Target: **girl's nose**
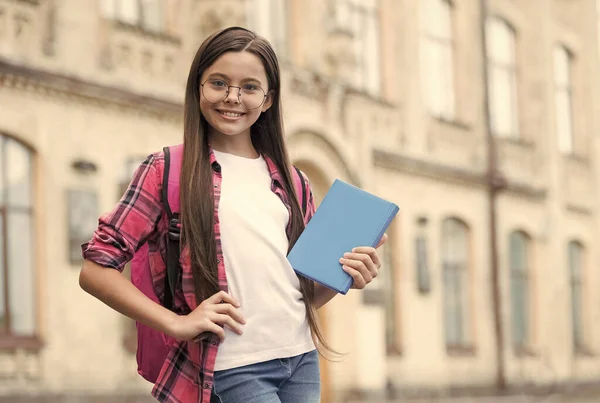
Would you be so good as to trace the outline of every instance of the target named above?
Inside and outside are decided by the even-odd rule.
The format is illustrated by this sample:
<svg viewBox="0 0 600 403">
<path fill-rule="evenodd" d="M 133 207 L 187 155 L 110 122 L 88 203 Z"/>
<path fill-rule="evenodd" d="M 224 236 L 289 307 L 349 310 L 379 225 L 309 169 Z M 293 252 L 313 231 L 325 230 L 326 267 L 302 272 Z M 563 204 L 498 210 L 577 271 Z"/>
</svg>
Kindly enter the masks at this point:
<svg viewBox="0 0 600 403">
<path fill-rule="evenodd" d="M 231 87 L 230 86 L 225 102 L 239 104 L 240 102 L 239 100 L 240 90 L 239 88 Z"/>
</svg>

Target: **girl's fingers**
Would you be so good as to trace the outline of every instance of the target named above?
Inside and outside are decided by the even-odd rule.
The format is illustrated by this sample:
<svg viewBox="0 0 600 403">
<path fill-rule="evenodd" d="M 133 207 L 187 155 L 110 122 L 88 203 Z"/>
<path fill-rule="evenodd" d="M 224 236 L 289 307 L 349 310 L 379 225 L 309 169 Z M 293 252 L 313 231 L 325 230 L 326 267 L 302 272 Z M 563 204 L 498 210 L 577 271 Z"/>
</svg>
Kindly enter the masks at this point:
<svg viewBox="0 0 600 403">
<path fill-rule="evenodd" d="M 378 273 L 378 269 L 381 265 L 374 262 L 372 257 L 369 253 L 375 253 L 373 248 L 366 248 L 366 253 L 348 253 L 344 254 L 344 258 L 340 262 L 348 265 L 360 271 L 362 266 L 366 269 L 372 277 L 376 277 Z"/>
<path fill-rule="evenodd" d="M 232 305 L 227 303 L 213 305 L 215 313 L 228 315 L 241 324 L 245 324 L 245 321 L 240 311 Z"/>
<path fill-rule="evenodd" d="M 238 307 L 240 306 L 239 302 L 227 293 L 223 291 L 219 291 L 219 292 L 213 295 L 206 300 L 207 301 L 212 304 L 219 304 L 223 302 L 232 304 L 233 306 Z"/>
<path fill-rule="evenodd" d="M 376 249 L 383 245 L 388 239 L 388 237 L 387 233 L 384 233 L 384 234 L 379 242 L 375 247 Z"/>
<path fill-rule="evenodd" d="M 215 315 L 210 318 L 213 322 L 223 326 L 227 325 L 230 328 L 235 332 L 239 334 L 240 334 L 244 333 L 240 325 L 234 319 L 229 316 L 225 314 L 213 314 Z"/>
<path fill-rule="evenodd" d="M 215 334 L 220 338 L 221 342 L 224 340 L 225 336 L 225 332 L 223 328 L 217 324 L 212 322 L 210 322 L 207 327 L 207 331 Z"/>
<path fill-rule="evenodd" d="M 367 283 L 363 277 L 363 276 L 359 271 L 348 266 L 344 265 L 343 270 L 349 274 L 353 279 L 353 287 L 358 289 L 362 289 L 366 287 Z"/>
</svg>

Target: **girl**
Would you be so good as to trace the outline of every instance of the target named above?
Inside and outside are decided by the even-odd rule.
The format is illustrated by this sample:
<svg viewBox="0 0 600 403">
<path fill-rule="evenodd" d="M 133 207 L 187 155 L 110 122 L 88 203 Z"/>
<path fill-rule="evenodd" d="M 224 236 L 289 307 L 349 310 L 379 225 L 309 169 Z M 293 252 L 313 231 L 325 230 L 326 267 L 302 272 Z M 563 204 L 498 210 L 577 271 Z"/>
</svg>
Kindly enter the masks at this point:
<svg viewBox="0 0 600 403">
<path fill-rule="evenodd" d="M 266 40 L 243 28 L 233 27 L 215 33 L 200 46 L 191 67 L 185 93 L 183 161 L 180 176 L 181 224 L 181 282 L 176 285 L 174 312 L 149 299 L 119 273 L 145 241 L 148 245 L 153 277 L 164 278 L 167 223 L 160 198 L 164 165 L 164 153 L 151 154 L 138 168 L 128 190 L 114 210 L 101 218 L 93 238 L 82 246 L 85 262 L 79 276 L 82 288 L 116 310 L 175 339 L 152 392 L 160 402 L 287 403 L 319 402 L 320 386 L 317 345 L 329 350 L 317 325 L 316 310 L 333 298 L 335 292 L 296 275 L 286 259 L 287 253 L 316 209 L 308 186 L 308 208 L 304 218 L 295 192 L 283 134 L 280 101 L 280 71 L 274 51 Z M 354 279 L 354 288 L 364 288 L 377 274 L 381 262 L 375 248 L 359 247 L 340 258 L 344 268 Z M 155 280 L 156 293 L 161 299 L 165 292 Z"/>
</svg>

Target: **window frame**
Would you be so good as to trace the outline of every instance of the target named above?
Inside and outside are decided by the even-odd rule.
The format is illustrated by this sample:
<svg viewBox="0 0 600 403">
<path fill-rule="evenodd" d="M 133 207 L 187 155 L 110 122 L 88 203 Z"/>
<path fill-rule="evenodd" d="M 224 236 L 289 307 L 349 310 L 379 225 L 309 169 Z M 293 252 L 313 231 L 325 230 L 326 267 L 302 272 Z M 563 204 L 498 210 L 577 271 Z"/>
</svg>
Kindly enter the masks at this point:
<svg viewBox="0 0 600 403">
<path fill-rule="evenodd" d="M 178 41 L 176 33 L 173 32 L 173 28 L 169 22 L 169 12 L 168 8 L 172 6 L 168 0 L 129 0 L 134 2 L 136 11 L 134 17 L 130 17 L 135 21 L 130 21 L 123 11 L 123 0 L 97 0 L 100 2 L 99 6 L 101 16 L 107 20 L 112 21 L 120 26 L 140 31 L 149 35 L 167 38 Z M 153 28 L 151 23 L 148 22 L 148 16 L 147 8 L 153 4 L 144 4 L 148 1 L 154 2 L 153 6 L 158 13 L 159 20 L 158 27 Z"/>
<path fill-rule="evenodd" d="M 453 355 L 471 355 L 475 353 L 474 311 L 472 305 L 471 265 L 472 261 L 471 251 L 472 247 L 471 230 L 466 222 L 456 217 L 448 217 L 442 220 L 441 237 L 441 250 L 442 290 L 444 341 L 447 352 Z M 460 281 L 459 289 L 453 288 L 455 302 L 460 301 L 460 306 L 458 310 L 447 303 L 451 274 L 454 286 L 456 280 Z M 453 250 L 457 253 L 452 244 L 456 242 L 451 236 L 456 234 L 459 229 L 463 240 L 463 250 L 460 256 L 454 256 L 447 251 Z M 459 340 L 449 340 L 448 315 L 452 315 L 452 320 L 457 326 Z"/>
<path fill-rule="evenodd" d="M 7 217 L 10 210 L 28 213 L 31 226 L 30 230 L 31 242 L 32 247 L 35 248 L 37 237 L 37 215 L 36 168 L 36 153 L 34 148 L 15 137 L 0 131 L 0 141 L 2 145 L 0 149 L 0 162 L 1 166 L 0 173 L 3 177 L 0 182 L 2 195 L 0 199 L 0 214 L 2 222 L 2 242 L 0 246 L 1 250 L 3 269 L 0 273 L 3 277 L 3 301 L 6 318 L 4 325 L 0 329 L 0 350 L 12 350 L 18 348 L 29 350 L 37 350 L 41 348 L 42 344 L 39 334 L 40 329 L 39 322 L 39 299 L 37 291 L 38 281 L 37 270 L 38 264 L 36 251 L 32 250 L 31 273 L 33 281 L 32 288 L 32 317 L 34 329 L 31 334 L 21 335 L 14 333 L 11 325 L 10 292 L 10 279 L 8 234 L 9 230 Z M 29 206 L 12 207 L 8 205 L 8 193 L 5 187 L 7 182 L 5 179 L 8 172 L 5 153 L 5 147 L 8 142 L 12 142 L 19 146 L 27 153 L 29 160 L 29 175 L 28 182 L 30 199 Z"/>
<path fill-rule="evenodd" d="M 532 240 L 529 234 L 522 230 L 514 230 L 509 235 L 509 268 L 511 327 L 511 331 L 510 338 L 515 354 L 519 355 L 531 353 L 531 349 L 533 336 L 532 315 Z M 523 297 L 527 306 L 516 308 L 513 291 L 515 292 L 514 285 L 517 280 L 522 282 L 524 285 L 521 289 L 526 291 Z M 525 313 L 524 326 L 525 327 L 523 340 L 517 340 L 515 330 L 516 326 L 515 321 L 517 316 L 515 313 L 517 309 Z M 513 266 L 514 260 L 514 253 L 518 253 L 513 248 L 513 239 L 517 239 L 520 243 L 519 247 L 524 253 L 519 262 L 517 267 Z"/>
<path fill-rule="evenodd" d="M 574 154 L 575 150 L 575 136 L 573 98 L 573 83 L 574 55 L 567 45 L 561 44 L 556 44 L 553 49 L 553 79 L 555 110 L 556 138 L 558 150 L 561 154 L 570 155 Z M 568 115 L 568 120 L 563 123 L 568 123 L 568 133 L 563 133 L 560 126 L 561 112 L 558 105 L 559 99 L 559 95 L 566 95 L 568 101 L 567 110 L 562 111 Z M 557 64 L 559 55 L 559 51 L 561 56 L 565 56 L 566 64 L 566 72 L 565 83 L 557 81 L 562 81 L 558 76 L 558 68 Z"/>
<path fill-rule="evenodd" d="M 585 354 L 588 350 L 588 341 L 586 336 L 585 299 L 585 283 L 584 279 L 586 268 L 585 257 L 586 259 L 586 249 L 583 243 L 576 239 L 571 239 L 567 245 L 567 256 L 569 275 L 569 285 L 571 312 L 571 325 L 572 347 L 575 354 Z M 574 267 L 572 254 L 576 250 L 578 254 L 578 267 Z M 577 302 L 574 290 L 577 285 L 579 291 Z M 577 324 L 575 310 L 577 306 L 578 310 L 579 323 Z"/>
<path fill-rule="evenodd" d="M 367 0 L 334 0 L 333 17 L 335 29 L 348 33 L 354 42 L 352 52 L 355 58 L 356 63 L 352 80 L 351 86 L 376 96 L 380 95 L 382 83 L 381 36 L 381 20 L 380 16 L 381 4 L 380 0 L 369 0 L 367 5 Z M 346 18 L 340 17 L 344 15 L 349 16 Z M 368 52 L 374 52 L 373 56 Z M 370 35 L 374 36 L 368 40 Z"/>
<path fill-rule="evenodd" d="M 513 25 L 507 20 L 499 16 L 490 16 L 486 22 L 486 38 L 487 42 L 486 47 L 487 51 L 485 65 L 488 70 L 489 103 L 490 107 L 491 121 L 491 129 L 494 136 L 501 138 L 520 139 L 522 135 L 520 124 L 518 86 L 518 38 L 517 31 Z M 509 105 L 500 104 L 494 93 L 494 73 L 507 76 L 510 83 Z M 501 34 L 505 34 L 509 39 L 510 55 L 499 55 L 494 53 L 496 46 L 493 46 L 494 40 L 493 36 L 495 32 L 500 32 L 495 29 L 502 30 Z M 504 121 L 506 117 L 500 111 L 504 110 L 505 108 L 508 112 L 510 123 L 510 127 L 507 132 L 501 131 L 496 120 Z M 504 60 L 497 60 L 505 58 L 512 59 L 508 61 Z"/>
<path fill-rule="evenodd" d="M 420 62 L 421 78 L 426 108 L 433 117 L 445 121 L 452 122 L 457 120 L 456 43 L 455 6 L 452 0 L 420 0 L 420 47 Z M 438 13 L 448 14 L 447 25 L 449 29 L 446 37 L 436 34 L 426 18 L 424 8 L 432 1 L 436 3 L 435 7 L 439 7 Z M 425 59 L 425 54 L 442 55 L 441 61 L 445 60 L 449 67 L 443 69 L 436 65 L 431 67 L 430 63 L 440 61 Z M 434 89 L 432 80 L 427 76 L 432 70 L 440 73 L 439 81 L 440 87 Z M 436 104 L 432 99 L 443 97 L 442 104 Z M 443 56 L 449 54 L 449 61 Z"/>
</svg>

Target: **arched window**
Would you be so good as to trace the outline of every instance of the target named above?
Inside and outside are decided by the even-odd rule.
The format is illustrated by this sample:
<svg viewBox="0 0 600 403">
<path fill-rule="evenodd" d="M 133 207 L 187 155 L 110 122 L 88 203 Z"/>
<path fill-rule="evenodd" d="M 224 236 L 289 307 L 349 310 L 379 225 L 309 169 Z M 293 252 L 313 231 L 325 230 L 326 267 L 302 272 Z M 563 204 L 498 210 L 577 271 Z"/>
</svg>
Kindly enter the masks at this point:
<svg viewBox="0 0 600 403">
<path fill-rule="evenodd" d="M 509 241 L 510 283 L 512 340 L 513 346 L 517 349 L 525 348 L 531 344 L 530 319 L 531 300 L 530 293 L 531 284 L 530 281 L 530 239 L 527 234 L 521 231 L 515 231 L 510 234 Z"/>
<path fill-rule="evenodd" d="M 443 292 L 445 339 L 447 348 L 470 346 L 472 342 L 471 327 L 470 287 L 469 268 L 470 255 L 469 230 L 465 223 L 455 218 L 446 218 L 442 224 L 442 247 L 441 251 L 443 279 Z"/>
<path fill-rule="evenodd" d="M 36 335 L 35 262 L 33 168 L 32 170 L 33 152 L 23 144 L 7 136 L 0 134 L 0 340 L 3 336 L 12 337 L 30 337 Z"/>
<path fill-rule="evenodd" d="M 568 244 L 568 260 L 570 279 L 571 301 L 572 329 L 573 347 L 575 351 L 585 350 L 586 344 L 585 336 L 584 303 L 584 283 L 583 278 L 585 267 L 584 257 L 585 255 L 585 248 L 579 241 L 571 240 Z"/>
</svg>

